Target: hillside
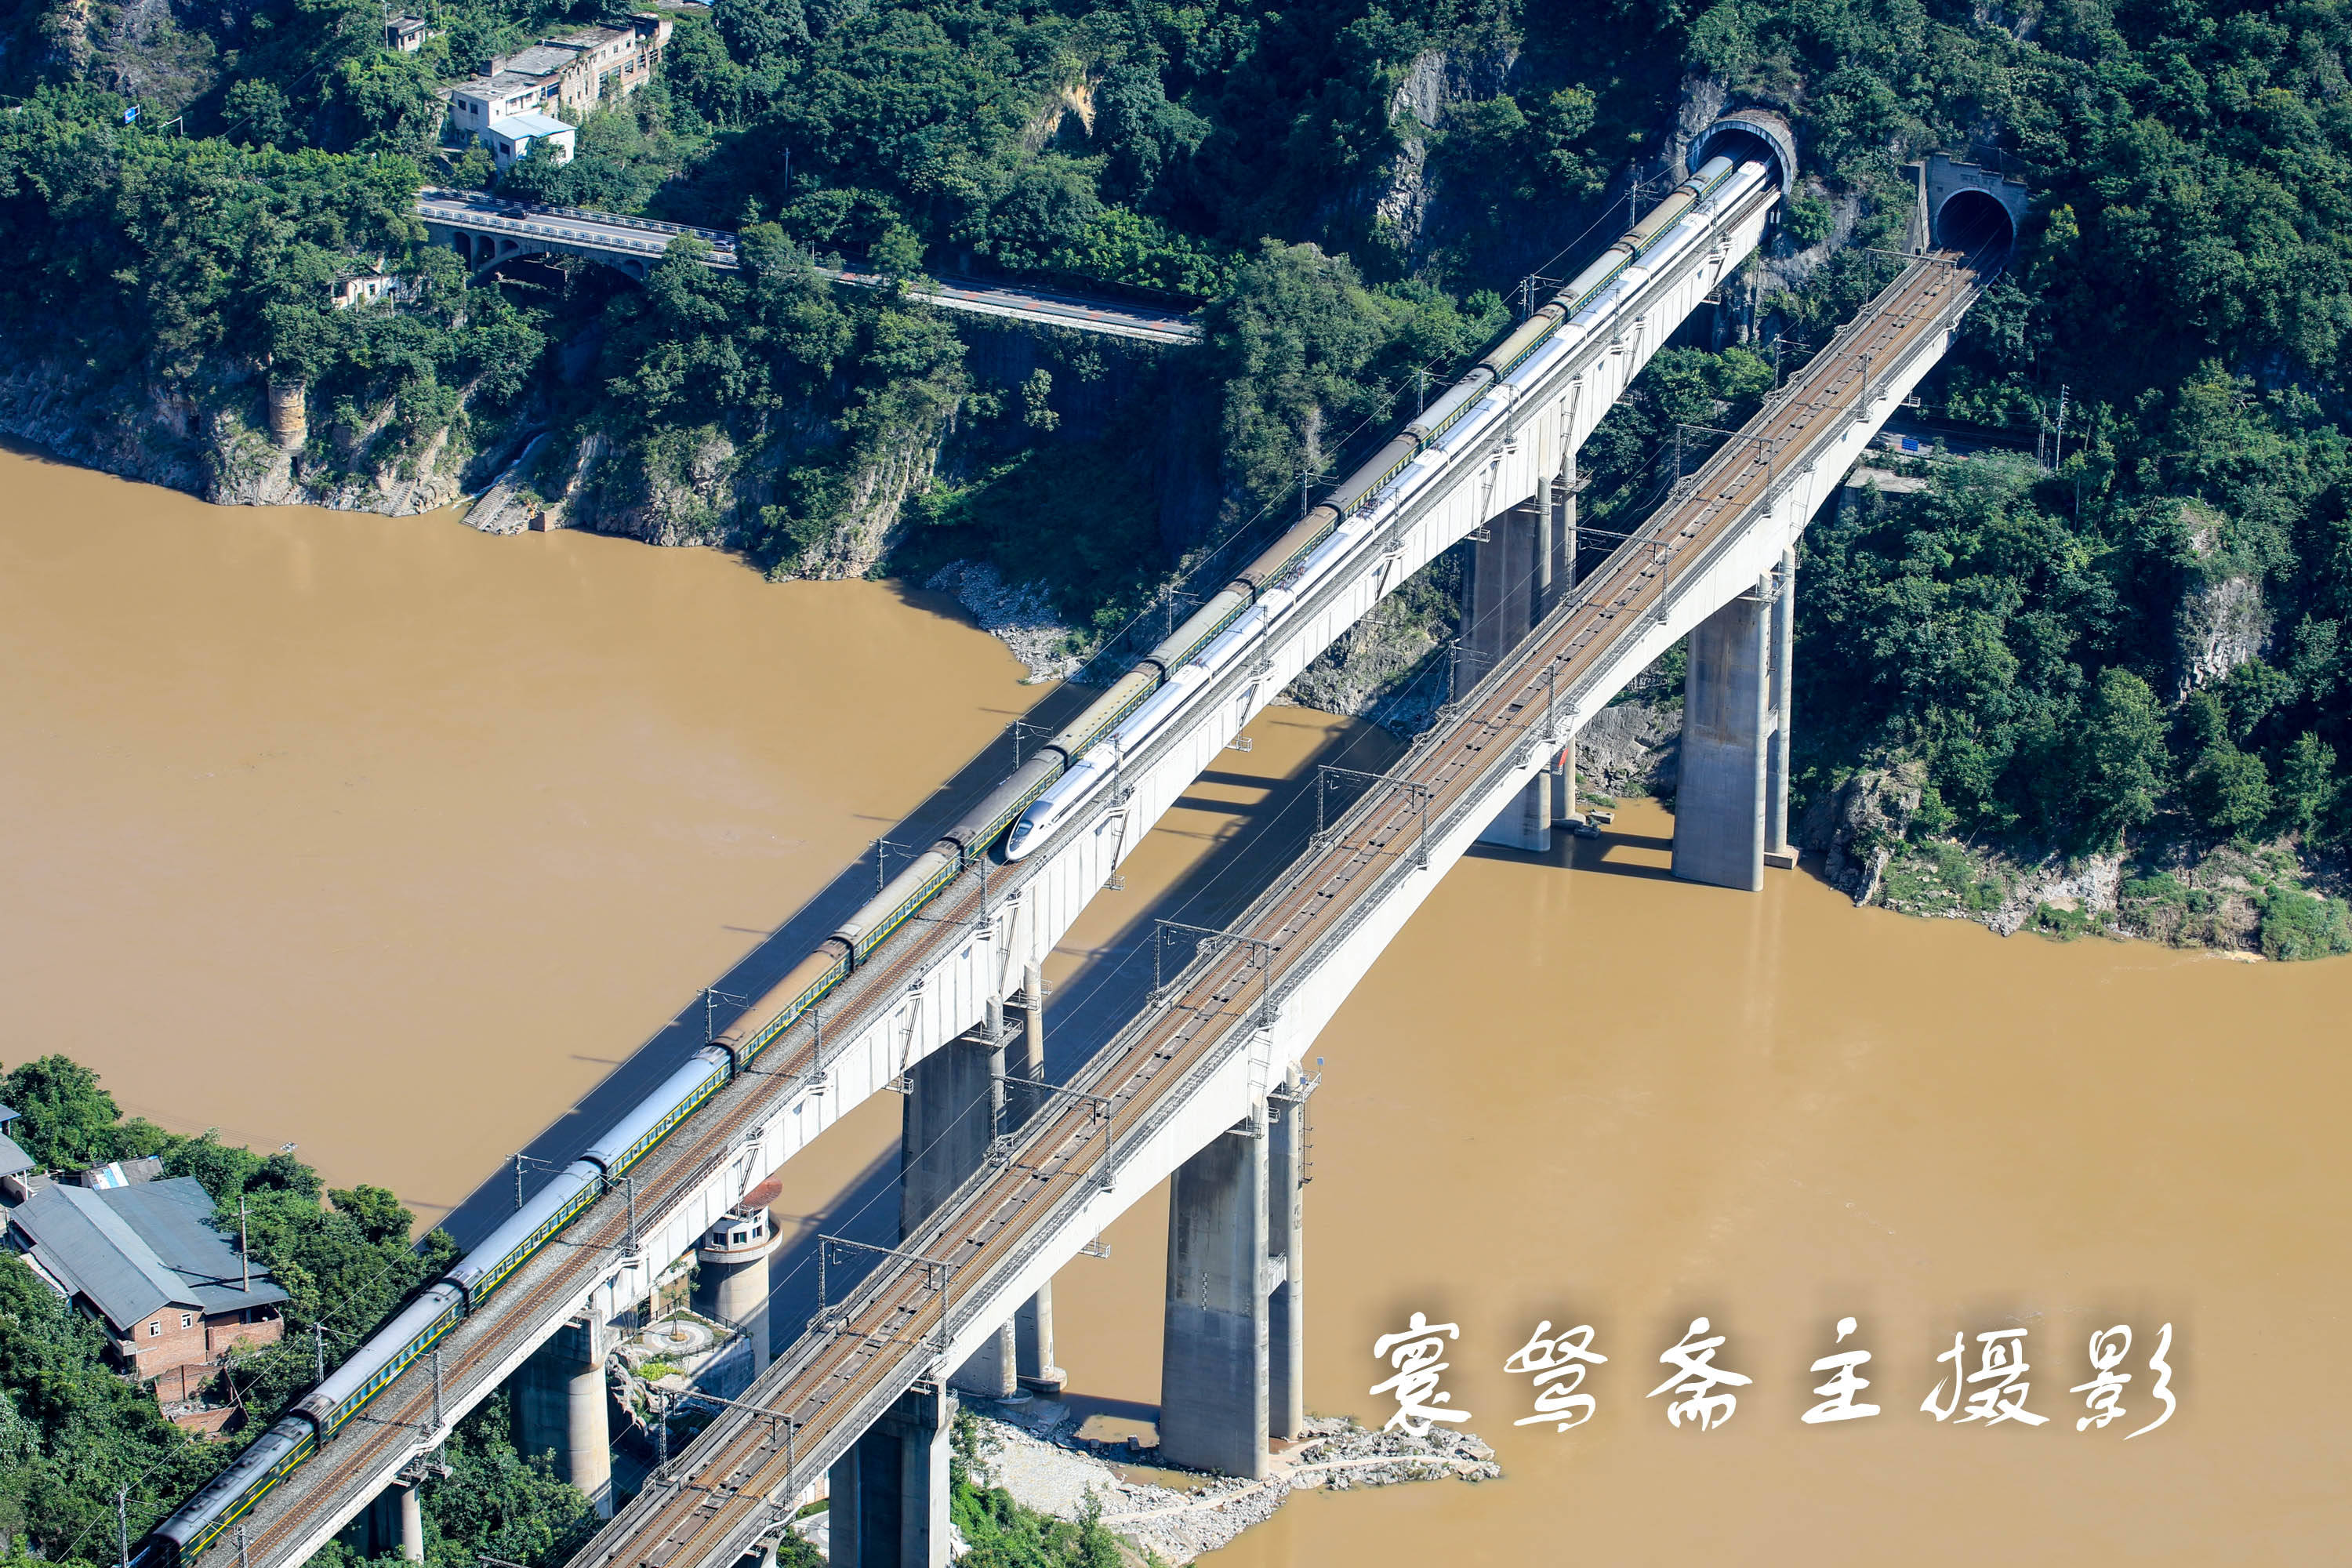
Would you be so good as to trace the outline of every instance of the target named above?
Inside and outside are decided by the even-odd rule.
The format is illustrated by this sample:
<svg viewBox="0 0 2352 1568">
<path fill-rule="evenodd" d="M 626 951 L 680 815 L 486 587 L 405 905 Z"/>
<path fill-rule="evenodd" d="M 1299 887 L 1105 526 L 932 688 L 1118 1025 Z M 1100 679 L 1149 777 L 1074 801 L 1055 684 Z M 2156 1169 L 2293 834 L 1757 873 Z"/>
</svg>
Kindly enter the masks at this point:
<svg viewBox="0 0 2352 1568">
<path fill-rule="evenodd" d="M 1726 426 L 1879 282 L 1911 204 L 1906 163 L 1937 147 L 2000 163 L 2036 193 L 2020 253 L 1926 395 L 1931 414 L 2015 456 L 1935 465 L 1925 494 L 1842 509 L 1809 534 L 1799 636 L 1800 788 L 1864 894 L 1928 910 L 2015 911 L 2055 932 L 2110 925 L 2297 956 L 2351 947 L 2339 882 L 2352 825 L 2352 524 L 2346 521 L 2343 339 L 2352 317 L 2352 120 L 2340 4 L 1973 6 L 1859 0 L 1666 5 L 1135 4 L 735 0 L 684 9 L 654 84 L 585 118 L 572 164 L 520 164 L 503 184 L 516 195 L 742 228 L 749 268 L 732 279 L 673 258 L 643 288 L 593 268 L 517 268 L 506 281 L 470 279 L 405 216 L 419 183 L 491 181 L 486 157 L 441 146 L 436 89 L 596 11 L 479 1 L 437 5 L 421 53 L 386 48 L 378 7 L 306 0 L 235 7 L 68 0 L 0 22 L 0 230 L 18 261 L 0 279 L 0 425 L 81 459 L 225 499 L 421 510 L 482 484 L 547 431 L 522 484 L 572 525 L 737 549 L 781 575 L 916 572 L 977 558 L 1051 595 L 1083 642 L 1126 621 L 1202 544 L 1283 515 L 1306 473 L 1328 473 L 1508 321 L 1518 279 L 1603 244 L 1637 179 L 1656 189 L 1685 135 L 1729 103 L 1777 107 L 1798 127 L 1809 170 L 1772 242 L 1690 340 L 1664 353 L 1584 452 L 1594 525 L 1642 509 L 1678 422 Z M 801 261 L 810 251 L 862 257 L 885 271 L 991 271 L 1201 301 L 1208 344 L 1178 353 L 946 319 L 907 298 L 832 290 Z M 1380 702 L 1444 631 L 1444 594 L 1424 590 L 1385 614 L 1362 668 L 1318 671 L 1326 698 Z M 406 291 L 396 306 L 333 310 L 332 283 L 382 265 Z M 269 387 L 307 419 L 291 450 L 270 429 Z"/>
</svg>

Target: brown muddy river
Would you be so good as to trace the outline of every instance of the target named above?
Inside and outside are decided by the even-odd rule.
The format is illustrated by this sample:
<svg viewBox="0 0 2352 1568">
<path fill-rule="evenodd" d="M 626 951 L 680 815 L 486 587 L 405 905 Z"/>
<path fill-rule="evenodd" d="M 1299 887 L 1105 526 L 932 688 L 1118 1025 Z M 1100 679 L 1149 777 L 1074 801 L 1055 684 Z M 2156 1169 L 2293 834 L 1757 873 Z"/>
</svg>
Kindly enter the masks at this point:
<svg viewBox="0 0 2352 1568">
<path fill-rule="evenodd" d="M 2345 1402 L 2352 962 L 2276 967 L 2095 942 L 2065 946 L 1861 910 L 1801 872 L 1750 898 L 1667 879 L 1664 814 L 1629 807 L 1606 842 L 1466 860 L 1443 884 L 1320 1042 L 1307 1236 L 1310 1406 L 1382 1419 L 1370 1342 L 1417 1310 L 1462 1329 L 1443 1384 L 1500 1456 L 1505 1480 L 1303 1496 L 1209 1562 L 1223 1565 L 1711 1562 L 1848 1563 L 2336 1562 L 2347 1524 Z M 222 510 L 8 453 L 0 533 L 0 983 L 10 1001 L 0 1060 L 61 1048 L 98 1066 L 130 1109 L 270 1147 L 291 1139 L 334 1179 L 386 1182 L 427 1210 L 458 1198 L 1028 704 L 1014 664 L 990 638 L 884 585 L 770 586 L 724 558 L 567 535 L 486 540 L 445 521 Z M 1049 974 L 1075 1007 L 1159 890 L 1186 882 L 1200 919 L 1248 890 L 1227 859 L 1237 837 L 1296 829 L 1310 808 L 1284 780 L 1316 758 L 1378 767 L 1386 743 L 1346 723 L 1282 710 L 1145 844 Z M 1164 1228 L 1158 1199 L 1129 1214 L 1058 1281 L 1059 1356 L 1078 1395 L 1156 1403 Z M 2025 1407 L 2046 1426 L 1938 1423 L 1920 1410 L 1955 1335 L 2025 1329 Z M 1574 1432 L 1523 1426 L 1533 1389 L 1501 1365 L 1541 1321 L 1593 1327 L 1595 1415 Z M 1669 1427 L 1658 1357 L 1702 1314 L 1727 1338 L 1716 1364 L 1753 1379 L 1720 1428 Z M 891 1105 L 852 1120 L 796 1168 L 781 1208 L 810 1215 L 896 1138 Z M 2090 1334 L 2132 1325 L 2121 1420 L 2078 1433 Z M 1876 1417 L 1809 1426 L 1814 1359 L 1859 1347 Z M 2158 1431 L 2146 1354 L 2168 1321 L 2177 1415 Z"/>
<path fill-rule="evenodd" d="M 0 458 L 0 1061 L 59 1049 L 98 1068 L 126 1110 L 270 1150 L 289 1140 L 333 1182 L 391 1185 L 427 1219 L 457 1202 L 1035 700 L 1010 653 L 930 599 L 877 584 L 772 585 L 728 557 L 572 533 L 488 538 L 442 517 L 394 519 L 300 509 L 226 509 L 4 450 Z"/>
</svg>

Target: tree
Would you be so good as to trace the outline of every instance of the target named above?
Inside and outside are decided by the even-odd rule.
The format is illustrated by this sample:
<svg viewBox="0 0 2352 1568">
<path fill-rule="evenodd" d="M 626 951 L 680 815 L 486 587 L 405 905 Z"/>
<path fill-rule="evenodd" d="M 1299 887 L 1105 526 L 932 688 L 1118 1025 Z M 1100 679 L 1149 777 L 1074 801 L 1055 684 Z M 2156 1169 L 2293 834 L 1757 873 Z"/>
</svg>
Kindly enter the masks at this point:
<svg viewBox="0 0 2352 1568">
<path fill-rule="evenodd" d="M 713 0 L 712 21 L 735 59 L 756 70 L 780 65 L 807 47 L 811 36 L 800 0 Z"/>
<path fill-rule="evenodd" d="M 124 1381 L 107 1359 L 107 1338 L 100 1323 L 71 1308 L 15 1256 L 0 1251 L 0 1529 L 22 1535 L 38 1555 L 58 1565 L 110 1562 L 118 1486 L 130 1488 L 129 1526 L 134 1540 L 151 1529 L 232 1456 L 230 1447 L 203 1444 L 164 1420 L 151 1393 Z"/>
<path fill-rule="evenodd" d="M 2340 788 L 2336 778 L 2336 752 L 2307 730 L 2290 745 L 2282 768 L 2277 795 L 2282 816 L 2288 831 L 2308 836 L 2330 816 L 2335 796 Z"/>
<path fill-rule="evenodd" d="M 2087 847 L 2111 850 L 2129 829 L 2153 818 L 2162 781 L 2169 770 L 2160 710 L 2153 692 L 2138 676 L 2112 666 L 2102 672 L 2071 756 L 2074 802 L 2081 837 Z"/>
<path fill-rule="evenodd" d="M 2259 755 L 2242 752 L 2224 740 L 2205 747 L 2192 766 L 2188 780 L 2191 798 L 2205 824 L 2223 833 L 2241 839 L 2252 835 L 2270 820 L 2274 802 L 2267 770 Z"/>
<path fill-rule="evenodd" d="M 144 1121 L 123 1125 L 118 1105 L 101 1087 L 97 1074 L 65 1056 L 54 1054 L 20 1064 L 0 1079 L 0 1100 L 20 1114 L 9 1133 L 39 1168 L 75 1170 L 158 1151 L 165 1135 Z"/>
</svg>

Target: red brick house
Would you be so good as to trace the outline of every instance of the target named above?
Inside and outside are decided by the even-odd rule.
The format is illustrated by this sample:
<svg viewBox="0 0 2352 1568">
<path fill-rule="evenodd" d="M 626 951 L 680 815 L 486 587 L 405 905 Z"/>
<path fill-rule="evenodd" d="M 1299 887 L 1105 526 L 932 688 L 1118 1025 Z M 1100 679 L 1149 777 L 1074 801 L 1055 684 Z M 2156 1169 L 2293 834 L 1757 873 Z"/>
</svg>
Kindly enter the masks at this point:
<svg viewBox="0 0 2352 1568">
<path fill-rule="evenodd" d="M 231 1240 L 211 1226 L 214 1201 L 197 1181 L 184 1177 L 105 1187 L 47 1184 L 6 1213 L 7 1239 L 52 1288 L 108 1325 L 119 1362 L 168 1405 L 194 1398 L 232 1345 L 277 1342 L 284 1331 L 278 1307 L 288 1297 L 262 1268 L 248 1268 Z"/>
</svg>

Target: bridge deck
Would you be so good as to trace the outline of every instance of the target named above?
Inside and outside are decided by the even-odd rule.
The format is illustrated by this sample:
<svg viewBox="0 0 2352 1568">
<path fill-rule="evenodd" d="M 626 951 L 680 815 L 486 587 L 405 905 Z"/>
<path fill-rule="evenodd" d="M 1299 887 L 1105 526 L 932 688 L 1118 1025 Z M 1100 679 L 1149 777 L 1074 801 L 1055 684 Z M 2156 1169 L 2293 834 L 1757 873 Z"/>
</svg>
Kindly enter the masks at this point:
<svg viewBox="0 0 2352 1568">
<path fill-rule="evenodd" d="M 1481 784 L 1532 744 L 1557 748 L 1559 705 L 1619 641 L 1635 635 L 1679 576 L 1769 502 L 1779 480 L 1835 438 L 1841 423 L 1867 409 L 1873 373 L 1953 319 L 1973 297 L 1977 275 L 1950 256 L 1916 261 L 1853 322 L 1522 646 L 1280 878 L 1236 928 L 1249 941 L 1220 944 L 1090 1063 L 1072 1086 L 1109 1100 L 1109 1112 L 1063 1100 L 1016 1136 L 1008 1161 L 974 1177 L 905 1247 L 951 1270 L 904 1260 L 887 1263 L 781 1357 L 744 1398 L 767 1414 L 732 1407 L 579 1555 L 570 1567 L 724 1568 L 779 1516 L 774 1500 L 796 1497 L 908 1385 L 947 1373 L 941 1354 L 962 1302 L 1034 1250 L 1038 1236 L 1083 1207 L 1108 1152 L 1144 1131 L 1210 1065 L 1241 1047 L 1269 989 L 1278 1002 L 1286 978 L 1310 966 L 1399 880 L 1421 874 L 1417 852 L 1452 812 L 1482 804 Z"/>
<path fill-rule="evenodd" d="M 671 239 L 683 237 L 702 240 L 711 247 L 706 264 L 726 272 L 739 268 L 738 237 L 734 233 L 608 213 L 504 201 L 480 193 L 426 188 L 416 197 L 416 214 L 429 225 L 521 245 L 525 255 L 541 250 L 629 263 L 639 270 L 659 260 Z M 1200 324 L 1180 310 L 1014 283 L 942 276 L 908 283 L 908 293 L 943 308 L 1169 344 L 1196 343 L 1202 337 Z M 862 289 L 884 289 L 889 281 L 876 273 L 819 266 L 814 269 L 834 282 Z"/>
</svg>

